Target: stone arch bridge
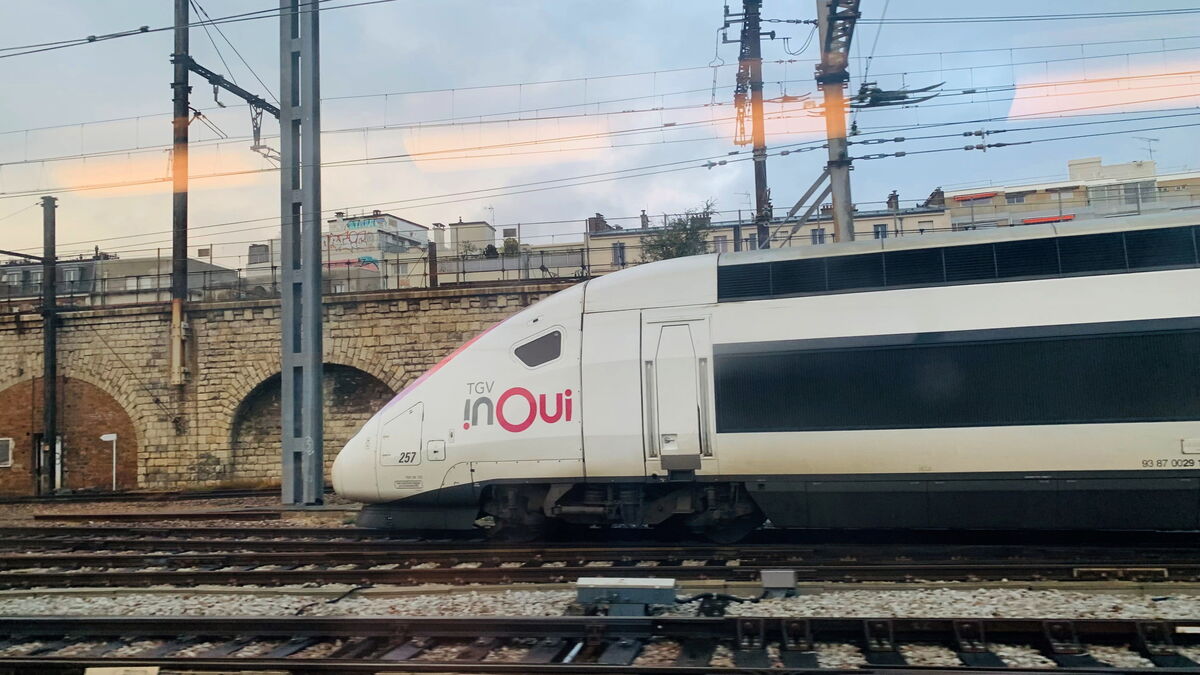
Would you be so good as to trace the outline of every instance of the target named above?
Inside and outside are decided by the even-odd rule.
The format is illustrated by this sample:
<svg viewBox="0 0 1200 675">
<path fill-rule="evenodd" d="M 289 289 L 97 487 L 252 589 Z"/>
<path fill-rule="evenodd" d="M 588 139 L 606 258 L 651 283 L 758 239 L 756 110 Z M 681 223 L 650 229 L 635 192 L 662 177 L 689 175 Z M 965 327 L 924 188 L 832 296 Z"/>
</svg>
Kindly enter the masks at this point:
<svg viewBox="0 0 1200 675">
<path fill-rule="evenodd" d="M 169 384 L 169 304 L 63 311 L 59 327 L 60 427 L 63 438 L 63 486 L 69 489 L 108 489 L 111 481 L 111 446 L 97 439 L 103 433 L 118 433 L 118 488 L 173 489 L 274 484 L 279 480 L 280 309 L 277 299 L 193 304 L 186 309 L 188 376 L 183 387 Z M 384 401 L 458 345 L 494 323 L 565 287 L 563 282 L 387 291 L 325 297 L 326 457 L 330 463 L 339 448 Z M 24 495 L 34 491 L 33 449 L 41 431 L 42 318 L 35 314 L 0 315 L 0 439 L 11 439 L 11 465 L 0 464 L 0 495 Z"/>
</svg>

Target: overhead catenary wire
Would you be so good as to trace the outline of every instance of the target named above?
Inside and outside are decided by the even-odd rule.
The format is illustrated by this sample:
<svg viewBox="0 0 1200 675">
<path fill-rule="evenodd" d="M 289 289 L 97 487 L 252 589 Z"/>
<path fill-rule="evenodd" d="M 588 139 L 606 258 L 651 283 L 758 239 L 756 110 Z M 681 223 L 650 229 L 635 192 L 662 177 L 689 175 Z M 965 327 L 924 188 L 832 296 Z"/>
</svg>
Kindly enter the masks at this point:
<svg viewBox="0 0 1200 675">
<path fill-rule="evenodd" d="M 122 38 L 174 30 L 174 24 L 166 26 L 155 27 L 143 26 L 135 29 L 100 35 L 92 35 L 81 38 L 68 39 L 31 45 L 0 47 L 0 54 L 1 59 L 97 43 Z M 292 13 L 274 9 L 265 9 L 220 17 L 207 21 L 211 25 L 245 22 L 277 17 Z M 398 0 L 360 0 L 348 4 L 320 7 L 315 6 L 332 0 L 301 0 L 297 14 L 302 14 L 314 11 L 327 11 L 394 2 Z M 188 23 L 188 28 L 200 26 L 203 22 Z M 308 10 L 304 7 L 315 7 Z"/>
<path fill-rule="evenodd" d="M 581 186 L 613 180 L 641 177 L 707 167 L 696 163 L 702 159 L 695 159 L 566 178 L 539 181 L 513 186 L 502 186 L 383 202 L 338 207 L 338 211 L 386 206 L 406 205 L 410 208 L 421 208 L 481 199 Z M 988 145 L 988 147 L 1002 147 L 1054 141 L 1144 132 L 1198 126 L 1200 122 L 1191 124 L 1145 127 L 1107 132 L 1095 132 L 1077 135 Z M 961 146 L 868 155 L 858 159 L 878 159 L 964 150 Z M 821 147 L 818 140 L 813 142 L 792 144 L 769 154 L 783 156 L 796 152 L 795 147 L 802 146 L 814 150 Z M 255 222 L 270 222 L 278 220 L 273 217 L 216 224 L 199 228 L 249 224 Z M 745 161 L 750 157 L 727 158 L 721 155 L 722 159 L 717 165 Z M 63 246 L 91 245 L 101 243 L 104 239 L 68 243 Z M 1035 132 L 1040 128 L 1005 130 L 999 132 Z M 1069 123 L 1050 127 L 1078 126 L 1091 123 Z M 153 236 L 154 232 L 116 238 L 132 238 L 140 236 Z M 963 134 L 934 135 L 928 138 L 941 138 Z M 1185 115 L 1177 114 L 1146 119 L 1161 119 Z M 465 199 L 444 199 L 448 197 L 461 197 L 474 194 Z M 619 176 L 612 176 L 623 172 L 642 172 Z M 510 191 L 508 187 L 530 188 Z M 145 241 L 131 246 L 146 246 Z M 1199 110 L 1188 114 L 1200 114 Z M 559 185 L 548 185 L 551 183 L 564 183 Z"/>
<path fill-rule="evenodd" d="M 1024 84 L 998 84 L 947 91 L 942 95 L 946 98 L 1008 91 L 1134 80 L 1170 78 L 1199 75 L 1200 69 L 1108 77 L 1062 80 Z M 25 159 L 8 162 L 0 162 L 0 167 L 47 162 L 68 161 L 88 158 L 157 152 L 171 148 L 169 143 L 131 148 L 121 148 L 96 152 Z M 544 116 L 534 118 L 495 120 L 490 123 L 501 123 L 572 119 L 587 117 L 612 116 L 702 109 L 713 106 L 710 102 L 674 106 L 570 115 Z M 414 130 L 437 128 L 440 120 L 424 120 L 401 124 L 351 127 L 326 130 L 323 134 L 356 134 L 364 132 Z M 220 132 L 216 132 L 221 138 L 215 141 L 203 141 L 193 144 L 198 148 L 247 140 L 247 136 L 229 137 Z M 1126 87 L 1112 90 L 1056 93 L 1054 97 L 1095 94 L 1116 91 L 1133 91 L 1139 89 Z M 984 104 L 991 101 L 972 101 L 968 102 L 933 103 L 923 104 L 923 108 Z M 1183 82 L 1185 83 L 1157 85 L 1153 88 L 1184 86 L 1200 86 L 1200 82 Z M 266 139 L 277 138 L 279 135 L 265 135 Z M 629 130 L 620 130 L 608 134 L 625 133 Z M 730 105 L 718 102 L 717 106 Z"/>
<path fill-rule="evenodd" d="M 276 104 L 280 103 L 279 99 L 274 93 L 270 86 L 267 85 L 243 56 L 234 44 L 225 34 L 218 24 L 214 23 L 210 16 L 198 0 L 191 0 L 199 15 L 201 15 L 206 19 L 204 24 L 206 35 L 210 24 L 219 34 L 245 67 Z M 224 58 L 221 57 L 222 63 L 225 63 Z M 208 38 L 212 41 L 211 34 Z M 216 49 L 216 45 L 214 41 L 214 49 Z M 233 80 L 236 85 L 236 78 Z M 232 73 L 229 77 L 233 78 Z"/>
<path fill-rule="evenodd" d="M 515 148 L 553 143 L 558 144 L 598 138 L 613 138 L 685 129 L 695 126 L 708 125 L 731 121 L 731 117 L 680 123 L 671 123 L 633 129 L 530 140 L 488 145 L 452 148 L 409 153 L 372 156 L 347 160 L 334 160 L 320 163 L 322 167 L 352 166 L 383 163 L 387 160 L 420 158 L 429 156 L 472 152 L 504 148 Z M 13 193 L 0 193 L 0 200 L 44 192 L 72 192 L 101 189 L 109 189 L 161 183 L 171 180 L 169 176 L 79 186 L 65 186 L 41 188 Z M 277 166 L 266 168 L 218 172 L 189 176 L 193 180 L 275 172 L 279 170 Z M 768 119 L 788 119 L 788 115 L 773 113 Z M 455 159 L 472 159 L 471 155 Z M 605 149 L 614 149 L 622 146 L 616 145 Z"/>
<path fill-rule="evenodd" d="M 988 117 L 976 119 L 896 127 L 865 130 L 862 135 L 871 135 L 898 132 L 915 129 L 922 129 L 949 126 L 959 126 L 1014 119 L 1010 117 Z M 265 222 L 277 220 L 273 217 L 233 221 L 204 226 L 199 226 L 192 228 L 196 230 L 234 225 L 242 225 L 255 222 Z M 64 246 L 101 243 L 107 241 L 152 236 L 159 233 L 152 232 L 133 235 L 127 235 L 104 239 L 73 242 Z M 338 210 L 349 210 L 359 208 L 366 208 L 391 204 L 399 204 L 399 202 L 383 202 L 339 207 L 327 210 L 328 214 Z M 817 142 L 808 142 L 781 146 L 780 155 L 787 155 L 794 151 L 789 148 L 805 146 L 814 148 L 821 147 Z M 726 157 L 726 155 L 717 156 L 683 161 L 703 161 Z M 1076 111 L 1093 109 L 1105 106 L 1088 106 L 1071 110 Z M 616 174 L 622 171 L 635 171 L 650 167 L 636 167 L 629 169 L 617 170 Z M 1042 114 L 1021 116 L 1036 119 L 1043 118 Z M 479 191 L 484 192 L 494 191 L 502 188 L 492 188 Z M 1112 120 L 1106 122 L 1113 123 L 1131 120 Z M 1113 113 L 1100 113 L 1104 116 L 1109 116 Z M 419 208 L 426 205 L 417 205 L 412 208 Z M 1198 109 L 1189 114 L 1200 113 Z M 1130 134 L 1138 130 L 1130 130 Z M 1154 119 L 1152 116 L 1144 119 Z M 735 150 L 734 155 L 739 154 Z M 1169 116 L 1162 116 L 1164 119 Z"/>
<path fill-rule="evenodd" d="M 221 62 L 232 81 L 237 84 L 236 76 L 232 72 L 213 36 L 206 23 L 202 23 L 201 25 L 205 34 L 212 45 L 217 56 Z M 189 4 L 199 15 L 202 11 L 196 0 L 189 0 Z"/>
<path fill-rule="evenodd" d="M 860 82 L 864 87 L 869 76 L 870 69 L 883 27 L 880 25 L 876 29 L 871 48 L 864 62 L 863 71 Z M 890 5 L 890 0 L 885 0 L 880 16 L 881 20 L 886 18 L 887 12 Z M 852 128 L 857 128 L 858 110 L 854 109 L 852 116 Z"/>
<path fill-rule="evenodd" d="M 868 160 L 905 157 L 911 155 L 928 154 L 946 152 L 980 150 L 1013 146 L 1018 145 L 1028 145 L 1046 142 L 1081 139 L 1133 133 L 1195 127 L 1200 126 L 1200 122 L 1195 122 L 1179 125 L 1171 125 L 1105 132 L 1095 132 L 1084 134 L 1020 141 L 992 143 L 982 143 L 971 145 L 889 153 L 881 153 L 851 158 L 855 160 Z"/>
<path fill-rule="evenodd" d="M 856 21 L 861 24 L 894 24 L 901 25 L 924 24 L 1029 22 L 1080 20 L 1106 20 L 1185 15 L 1200 13 L 1199 7 L 1141 10 L 1130 10 L 1111 12 L 1076 12 L 1061 14 L 1037 14 L 951 17 L 947 16 L 917 17 L 899 17 L 891 19 L 878 19 L 860 18 Z"/>
<path fill-rule="evenodd" d="M 714 66 L 706 65 L 649 71 L 513 83 L 480 85 L 351 95 L 334 97 L 323 97 L 322 101 L 443 93 L 476 89 L 520 87 L 604 79 L 643 76 L 695 70 L 708 70 Z M 930 73 L 951 70 L 983 69 L 1073 61 L 1084 59 L 1098 59 L 1197 50 L 1200 46 L 1196 46 L 1054 59 L 1045 59 L 1015 63 L 1009 62 L 958 67 L 888 73 L 883 76 Z M 1200 39 L 1200 35 L 1183 36 L 1115 41 L 1101 41 L 1020 47 L 1004 47 L 877 55 L 876 58 L 889 58 L 930 55 L 944 55 L 962 53 L 1052 48 L 1070 49 L 1096 45 L 1175 40 Z M 486 117 L 580 107 L 710 91 L 707 87 L 703 89 L 694 89 L 564 105 L 445 118 L 419 123 L 427 125 L 433 122 L 474 119 Z M 32 132 L 136 120 L 152 117 L 170 116 L 171 112 L 163 112 L 18 129 L 0 130 L 0 135 L 28 133 Z M 800 62 L 795 59 L 768 61 L 773 64 L 792 64 Z M 607 111 L 599 114 L 604 115 L 619 114 L 624 111 Z M 559 117 L 540 117 L 527 119 L 555 119 Z M 199 108 L 203 112 L 209 112 L 215 108 Z M 497 122 L 517 121 L 504 119 Z M 241 103 L 228 107 L 241 107 Z M 727 67 L 723 64 L 716 67 Z"/>
</svg>

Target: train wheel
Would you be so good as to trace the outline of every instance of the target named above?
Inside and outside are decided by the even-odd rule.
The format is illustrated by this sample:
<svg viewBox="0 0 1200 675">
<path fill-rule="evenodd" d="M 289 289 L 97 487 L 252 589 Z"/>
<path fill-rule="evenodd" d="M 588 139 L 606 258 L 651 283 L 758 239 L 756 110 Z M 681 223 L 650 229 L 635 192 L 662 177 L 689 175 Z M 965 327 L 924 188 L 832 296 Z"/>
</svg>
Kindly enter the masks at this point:
<svg viewBox="0 0 1200 675">
<path fill-rule="evenodd" d="M 720 544 L 733 544 L 739 542 L 760 527 L 765 521 L 765 515 L 757 511 L 754 513 L 745 515 L 705 527 L 703 533 L 708 540 Z"/>
<path fill-rule="evenodd" d="M 493 525 L 484 529 L 486 535 L 490 540 L 501 542 L 524 543 L 535 541 L 546 537 L 550 530 L 549 520 L 543 516 L 539 518 L 526 518 L 519 521 L 500 518 L 496 518 Z"/>
<path fill-rule="evenodd" d="M 503 486 L 492 490 L 483 504 L 483 511 L 489 515 L 492 525 L 483 527 L 486 535 L 490 540 L 521 543 L 533 541 L 545 537 L 549 532 L 551 521 L 541 510 L 541 505 L 544 498 L 544 490 L 539 491 L 517 486 Z"/>
</svg>

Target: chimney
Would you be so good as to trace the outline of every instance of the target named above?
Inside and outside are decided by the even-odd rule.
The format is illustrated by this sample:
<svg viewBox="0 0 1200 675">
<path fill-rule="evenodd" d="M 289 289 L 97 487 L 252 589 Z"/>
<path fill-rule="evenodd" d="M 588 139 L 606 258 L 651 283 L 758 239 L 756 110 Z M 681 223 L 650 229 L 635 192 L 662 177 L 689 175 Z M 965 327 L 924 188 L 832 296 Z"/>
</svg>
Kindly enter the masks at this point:
<svg viewBox="0 0 1200 675">
<path fill-rule="evenodd" d="M 594 234 L 600 232 L 609 231 L 615 229 L 608 224 L 604 216 L 597 212 L 594 216 L 586 219 L 586 229 L 589 234 Z"/>
<path fill-rule="evenodd" d="M 647 229 L 649 226 L 649 218 L 644 208 L 643 210 L 642 208 L 640 216 L 640 223 L 642 229 Z"/>
</svg>

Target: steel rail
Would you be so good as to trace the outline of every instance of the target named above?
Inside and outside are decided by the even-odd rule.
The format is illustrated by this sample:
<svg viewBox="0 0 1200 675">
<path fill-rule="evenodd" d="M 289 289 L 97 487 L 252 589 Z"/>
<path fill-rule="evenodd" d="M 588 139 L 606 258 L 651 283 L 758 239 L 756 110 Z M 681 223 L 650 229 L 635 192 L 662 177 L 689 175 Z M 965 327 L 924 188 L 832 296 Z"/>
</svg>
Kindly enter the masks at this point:
<svg viewBox="0 0 1200 675">
<path fill-rule="evenodd" d="M 1176 547 L 1138 549 L 1082 547 L 946 546 L 791 546 L 771 544 L 646 546 L 635 542 L 602 546 L 544 545 L 529 547 L 499 546 L 468 542 L 432 547 L 423 541 L 308 541 L 241 539 L 145 539 L 117 543 L 115 551 L 0 553 L 0 587 L 63 586 L 67 587 L 226 584 L 281 585 L 307 583 L 372 584 L 562 582 L 585 576 L 627 576 L 634 574 L 687 579 L 755 580 L 763 569 L 787 568 L 796 570 L 798 579 L 805 582 L 951 580 L 1095 580 L 1194 581 L 1200 579 L 1200 548 Z M 154 553 L 127 553 L 132 548 L 155 549 Z"/>
<path fill-rule="evenodd" d="M 17 648 L 20 653 L 0 658 L 0 672 L 67 672 L 89 666 L 155 666 L 190 670 L 281 670 L 291 672 L 585 672 L 694 673 L 731 672 L 711 660 L 718 645 L 731 649 L 737 672 L 781 672 L 772 663 L 770 648 L 777 648 L 780 664 L 790 672 L 902 673 L 911 667 L 900 649 L 906 643 L 939 644 L 956 652 L 961 668 L 917 668 L 920 673 L 1045 672 L 1037 669 L 1008 668 L 991 647 L 998 644 L 1029 644 L 1068 672 L 1095 673 L 1115 671 L 1089 654 L 1088 644 L 1127 645 L 1157 666 L 1192 675 L 1200 672 L 1200 665 L 1179 653 L 1176 646 L 1194 646 L 1200 633 L 1200 621 L 924 618 L 610 617 L 597 616 L 449 618 L 440 617 L 362 618 L 334 617 L 31 617 L 0 617 L 0 649 Z M 822 641 L 858 646 L 869 665 L 860 670 L 819 669 L 815 646 Z M 632 665 L 642 646 L 652 639 L 676 641 L 681 646 L 674 666 Z M 518 662 L 485 662 L 488 653 L 514 639 L 532 640 Z M 290 658 L 315 645 L 346 638 L 328 657 Z M 150 638 L 160 643 L 130 656 L 105 656 L 134 642 Z M 268 640 L 275 642 L 260 656 L 230 657 L 245 646 Z M 422 661 L 422 654 L 442 645 L 454 651 L 453 657 Z M 81 643 L 89 649 L 83 656 L 52 656 L 57 650 Z M 171 656 L 175 651 L 200 645 L 204 648 L 190 657 Z M 34 649 L 19 649 L 34 643 L 41 645 Z"/>
<path fill-rule="evenodd" d="M 220 489 L 206 491 L 182 492 L 176 491 L 170 492 L 158 491 L 136 492 L 101 492 L 9 497 L 0 498 L 0 504 L 40 504 L 111 502 L 132 502 L 136 503 L 155 502 L 169 502 L 197 500 L 261 497 L 273 497 L 279 494 L 279 487 L 266 488 Z"/>
<path fill-rule="evenodd" d="M 341 527 L 291 527 L 195 526 L 99 525 L 55 527 L 53 526 L 0 526 L 0 550 L 38 546 L 136 547 L 147 541 L 165 546 L 184 544 L 206 545 L 211 540 L 250 546 L 307 546 L 311 544 L 365 545 L 372 542 L 381 547 L 413 545 L 474 548 L 503 548 L 515 545 L 488 540 L 477 532 L 434 533 L 402 532 Z M 817 546 L 947 546 L 1030 547 L 1111 549 L 1122 547 L 1131 549 L 1188 548 L 1200 550 L 1199 532 L 1144 532 L 964 531 L 895 531 L 765 530 L 738 544 L 724 546 L 768 545 L 812 547 Z M 566 537 L 523 546 L 551 549 L 574 546 L 583 540 L 595 545 L 634 546 L 722 546 L 683 537 L 670 537 L 653 530 L 617 530 L 581 530 Z"/>
<path fill-rule="evenodd" d="M 764 570 L 785 568 L 795 570 L 798 583 L 857 582 L 984 581 L 1083 581 L 1192 582 L 1200 580 L 1200 562 L 1192 562 L 1183 567 L 1046 564 L 992 565 L 955 564 L 937 565 L 780 565 L 616 567 L 564 566 L 449 568 L 265 570 L 160 570 L 136 571 L 107 569 L 76 572 L 9 572 L 0 574 L 0 588 L 79 587 L 112 587 L 131 588 L 155 586 L 249 585 L 276 586 L 311 584 L 397 585 L 446 584 L 570 583 L 582 577 L 623 577 L 636 576 L 687 580 L 756 581 Z"/>
</svg>

